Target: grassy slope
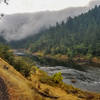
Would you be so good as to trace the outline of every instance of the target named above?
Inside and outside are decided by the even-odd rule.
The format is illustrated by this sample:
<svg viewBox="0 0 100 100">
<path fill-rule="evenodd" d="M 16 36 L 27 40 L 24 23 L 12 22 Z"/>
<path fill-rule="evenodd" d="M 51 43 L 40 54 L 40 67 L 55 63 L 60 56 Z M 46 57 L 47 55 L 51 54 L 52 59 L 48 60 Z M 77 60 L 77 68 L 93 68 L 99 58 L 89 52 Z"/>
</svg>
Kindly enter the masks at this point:
<svg viewBox="0 0 100 100">
<path fill-rule="evenodd" d="M 32 79 L 34 80 L 30 81 L 29 81 L 25 78 L 11 66 L 6 62 L 0 58 L 0 78 L 2 78 L 7 86 L 7 90 L 9 95 L 10 100 L 99 100 L 98 98 L 96 99 L 92 99 L 94 98 L 90 99 L 80 98 L 78 96 L 71 93 L 67 93 L 67 92 L 58 87 L 54 87 L 46 84 L 40 83 L 38 80 L 39 73 L 36 74 L 31 77 L 33 77 Z M 47 90 L 48 88 L 50 93 L 49 94 L 45 92 L 47 91 L 44 90 Z M 100 97 L 100 96 L 96 95 L 96 97 Z M 58 97 L 58 99 L 55 99 L 55 97 Z"/>
<path fill-rule="evenodd" d="M 41 98 L 43 97 L 38 94 L 38 92 L 37 94 L 35 90 L 31 89 L 31 83 L 26 79 L 18 72 L 11 66 L 6 62 L 0 58 L 0 76 L 4 81 L 7 86 L 8 90 L 7 90 L 9 94 L 10 100 L 42 100 Z M 38 99 L 35 99 L 36 98 Z"/>
<path fill-rule="evenodd" d="M 8 91 L 10 95 L 11 100 L 15 100 L 13 99 L 18 100 L 19 100 L 23 98 L 23 100 L 26 99 L 24 100 L 28 99 L 26 100 L 32 100 L 32 94 L 33 90 L 32 92 L 28 85 L 28 81 L 19 73 L 14 69 L 12 68 L 14 67 L 12 67 L 4 61 L 1 59 L 0 60 L 0 77 L 2 77 L 7 85 L 8 89 Z M 8 70 L 7 68 L 8 66 Z"/>
</svg>

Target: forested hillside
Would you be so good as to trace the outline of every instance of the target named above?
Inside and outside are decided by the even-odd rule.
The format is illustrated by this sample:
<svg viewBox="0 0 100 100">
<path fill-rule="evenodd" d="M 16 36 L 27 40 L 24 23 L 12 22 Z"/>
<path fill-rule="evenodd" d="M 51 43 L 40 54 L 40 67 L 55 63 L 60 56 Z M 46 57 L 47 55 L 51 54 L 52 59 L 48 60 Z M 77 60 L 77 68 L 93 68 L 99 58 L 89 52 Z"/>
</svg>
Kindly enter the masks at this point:
<svg viewBox="0 0 100 100">
<path fill-rule="evenodd" d="M 51 55 L 62 54 L 67 55 L 71 57 L 81 54 L 82 55 L 96 56 L 100 56 L 100 19 L 99 21 L 100 15 L 100 6 L 94 6 L 96 7 L 86 13 L 79 16 L 73 18 L 69 17 L 67 23 L 63 22 L 60 24 L 58 23 L 57 22 L 55 27 L 51 27 L 48 29 L 43 30 L 39 33 L 37 34 L 26 38 L 18 41 L 14 41 L 9 43 L 13 48 L 25 48 L 29 49 L 30 47 L 31 52 L 36 52 L 40 51 L 44 53 L 45 54 L 53 54 Z M 0 38 L 0 42 L 5 43 L 7 44 L 3 38 Z"/>
<path fill-rule="evenodd" d="M 92 55 L 96 56 L 100 56 L 100 6 L 95 6 L 95 8 L 94 8 L 88 12 L 77 17 L 73 18 L 69 17 L 67 22 L 66 23 L 62 22 L 62 24 L 57 23 L 56 26 L 57 27 L 51 27 L 47 30 L 41 32 L 33 37 L 33 38 L 31 37 L 27 39 L 26 38 L 28 46 L 32 52 L 36 52 L 41 51 L 45 53 L 46 54 L 66 54 L 70 56 L 74 56 L 78 54 L 87 55 L 93 56 Z M 24 41 L 26 40 L 20 42 L 23 44 L 26 45 Z"/>
</svg>

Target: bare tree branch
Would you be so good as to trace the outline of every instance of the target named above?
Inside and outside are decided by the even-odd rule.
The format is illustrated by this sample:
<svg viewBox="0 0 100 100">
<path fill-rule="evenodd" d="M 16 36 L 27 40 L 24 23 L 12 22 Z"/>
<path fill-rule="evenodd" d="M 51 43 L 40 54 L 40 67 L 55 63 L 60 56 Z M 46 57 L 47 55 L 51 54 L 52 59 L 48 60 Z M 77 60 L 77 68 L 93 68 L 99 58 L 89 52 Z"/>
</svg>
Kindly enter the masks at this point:
<svg viewBox="0 0 100 100">
<path fill-rule="evenodd" d="M 5 2 L 8 6 L 8 4 L 7 0 L 4 0 L 4 4 Z"/>
<path fill-rule="evenodd" d="M 0 3 L 4 2 L 7 6 L 8 4 L 8 0 L 0 0 Z M 3 13 L 1 14 L 0 15 L 0 19 L 5 16 L 4 15 Z"/>
<path fill-rule="evenodd" d="M 3 2 L 8 5 L 8 0 L 0 0 L 0 3 Z"/>
</svg>

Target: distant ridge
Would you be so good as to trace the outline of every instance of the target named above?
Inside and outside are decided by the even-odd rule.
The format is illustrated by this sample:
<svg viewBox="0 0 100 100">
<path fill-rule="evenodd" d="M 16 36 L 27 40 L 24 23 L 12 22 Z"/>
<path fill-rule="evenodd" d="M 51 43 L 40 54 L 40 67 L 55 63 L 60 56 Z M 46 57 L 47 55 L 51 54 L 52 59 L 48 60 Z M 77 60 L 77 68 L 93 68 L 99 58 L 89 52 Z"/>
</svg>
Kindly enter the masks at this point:
<svg viewBox="0 0 100 100">
<path fill-rule="evenodd" d="M 99 5 L 100 3 L 100 1 L 98 0 L 97 0 L 90 2 L 90 4 L 88 6 L 84 7 L 73 7 L 65 9 L 58 11 L 47 11 L 34 13 L 18 14 L 11 15 L 7 15 L 1 20 L 0 21 L 0 36 L 1 36 L 8 41 L 15 40 L 20 40 L 27 37 L 31 35 L 33 35 L 39 32 L 41 31 L 39 30 L 43 30 L 49 28 L 51 26 L 55 26 L 57 22 L 60 23 L 63 21 L 67 22 L 66 21 L 69 16 L 71 16 L 72 17 L 80 15 L 81 13 L 85 13 L 86 12 L 90 9 L 94 7 L 94 5 Z"/>
</svg>

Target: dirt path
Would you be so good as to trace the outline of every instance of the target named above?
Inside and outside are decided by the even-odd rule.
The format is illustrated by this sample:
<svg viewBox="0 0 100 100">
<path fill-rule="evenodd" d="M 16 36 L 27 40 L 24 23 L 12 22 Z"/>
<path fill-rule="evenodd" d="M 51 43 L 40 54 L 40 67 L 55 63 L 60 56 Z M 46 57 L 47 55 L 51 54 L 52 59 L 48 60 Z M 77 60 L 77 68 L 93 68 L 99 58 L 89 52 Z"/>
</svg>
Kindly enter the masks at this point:
<svg viewBox="0 0 100 100">
<path fill-rule="evenodd" d="M 9 100 L 9 95 L 7 91 L 7 87 L 3 79 L 0 77 L 0 100 Z"/>
</svg>

